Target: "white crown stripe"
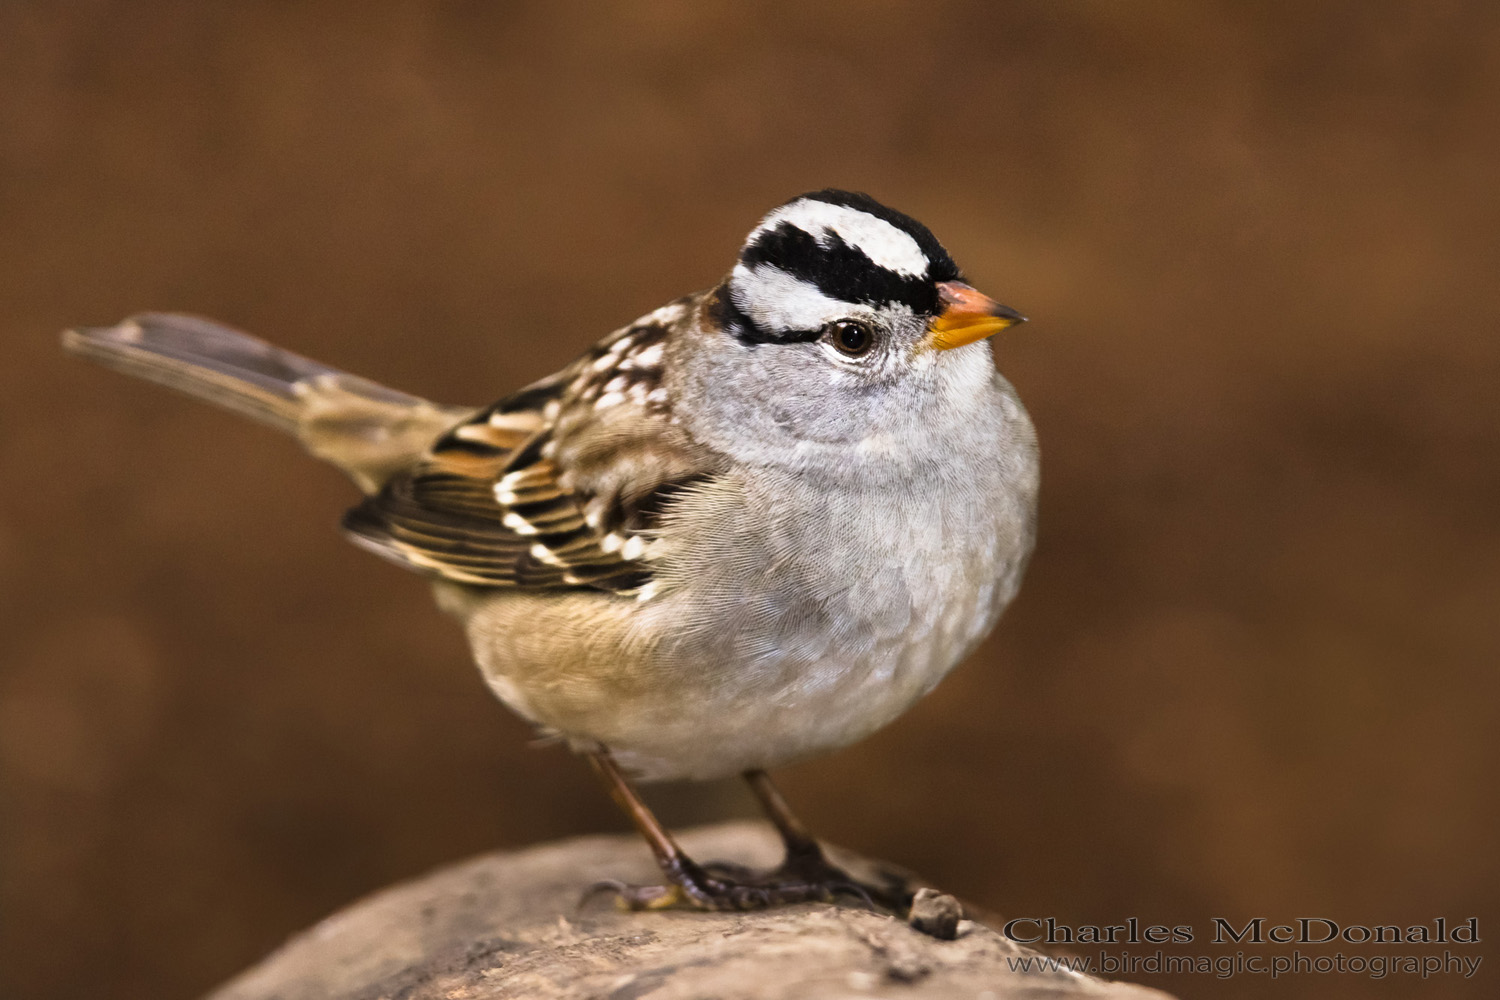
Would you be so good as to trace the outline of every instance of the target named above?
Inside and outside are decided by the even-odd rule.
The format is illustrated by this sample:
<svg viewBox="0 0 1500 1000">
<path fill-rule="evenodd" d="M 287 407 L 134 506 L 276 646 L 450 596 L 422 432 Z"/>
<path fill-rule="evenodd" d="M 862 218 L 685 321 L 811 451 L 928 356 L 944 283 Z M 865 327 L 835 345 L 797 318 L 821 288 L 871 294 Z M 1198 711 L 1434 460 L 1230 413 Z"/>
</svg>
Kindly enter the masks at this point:
<svg viewBox="0 0 1500 1000">
<path fill-rule="evenodd" d="M 817 330 L 830 321 L 849 315 L 851 304 L 827 295 L 814 285 L 772 265 L 760 264 L 753 267 L 738 263 L 733 270 L 731 293 L 735 304 L 762 330 Z"/>
<path fill-rule="evenodd" d="M 925 277 L 930 261 L 913 237 L 891 223 L 858 209 L 815 200 L 801 199 L 773 211 L 764 218 L 747 242 L 783 223 L 788 223 L 808 233 L 822 243 L 828 243 L 828 233 L 835 234 L 848 245 L 859 249 L 877 265 L 907 277 Z"/>
</svg>

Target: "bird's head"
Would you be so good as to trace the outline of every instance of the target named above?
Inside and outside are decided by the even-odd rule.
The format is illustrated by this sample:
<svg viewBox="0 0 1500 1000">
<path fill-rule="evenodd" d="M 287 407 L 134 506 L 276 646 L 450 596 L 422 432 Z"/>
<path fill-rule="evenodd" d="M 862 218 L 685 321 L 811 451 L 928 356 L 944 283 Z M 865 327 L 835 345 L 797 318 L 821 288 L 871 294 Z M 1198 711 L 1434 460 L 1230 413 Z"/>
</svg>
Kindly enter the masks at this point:
<svg viewBox="0 0 1500 1000">
<path fill-rule="evenodd" d="M 748 343 L 823 342 L 846 358 L 856 359 L 880 350 L 947 350 L 967 345 L 1025 319 L 1019 313 L 988 298 L 964 282 L 956 264 L 927 227 L 863 194 L 830 189 L 803 195 L 771 211 L 749 235 L 721 292 L 721 314 L 729 331 Z"/>
<path fill-rule="evenodd" d="M 828 442 L 903 434 L 905 426 L 992 390 L 993 359 L 980 341 L 1025 319 L 967 284 L 950 255 L 923 224 L 862 194 L 830 189 L 803 195 L 771 211 L 749 234 L 729 275 L 709 298 L 706 350 L 685 369 L 731 367 L 733 372 L 702 385 L 732 386 L 728 397 L 708 402 L 706 408 L 741 422 L 772 424 L 762 429 L 775 438 Z"/>
</svg>

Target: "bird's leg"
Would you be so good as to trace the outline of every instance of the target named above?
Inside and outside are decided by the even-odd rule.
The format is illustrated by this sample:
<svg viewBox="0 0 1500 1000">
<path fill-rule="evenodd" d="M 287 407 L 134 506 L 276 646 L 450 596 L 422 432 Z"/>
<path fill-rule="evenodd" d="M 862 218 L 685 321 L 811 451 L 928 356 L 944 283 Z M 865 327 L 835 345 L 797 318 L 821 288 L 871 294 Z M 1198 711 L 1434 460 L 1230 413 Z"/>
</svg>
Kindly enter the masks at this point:
<svg viewBox="0 0 1500 1000">
<path fill-rule="evenodd" d="M 848 879 L 813 879 L 786 873 L 792 877 L 769 879 L 743 879 L 705 870 L 688 856 L 646 806 L 607 751 L 601 750 L 586 754 L 616 802 L 646 840 L 669 884 L 658 886 L 637 886 L 613 881 L 598 883 L 589 892 L 611 891 L 629 909 L 658 909 L 681 903 L 707 910 L 748 910 L 811 900 L 830 900 L 838 891 L 868 898 L 865 890 Z"/>
<path fill-rule="evenodd" d="M 764 813 L 777 829 L 782 838 L 786 854 L 783 869 L 804 863 L 827 864 L 820 846 L 801 821 L 792 812 L 765 770 L 752 770 L 744 773 L 743 777 L 758 800 Z"/>
<path fill-rule="evenodd" d="M 780 867 L 768 877 L 768 881 L 788 879 L 810 884 L 824 884 L 846 892 L 852 886 L 869 901 L 901 913 L 910 909 L 912 893 L 899 876 L 890 876 L 885 885 L 879 886 L 859 882 L 841 868 L 828 861 L 817 841 L 790 808 L 766 772 L 762 770 L 746 771 L 743 776 L 758 800 L 765 814 L 779 832 L 785 848 L 785 857 Z"/>
<path fill-rule="evenodd" d="M 602 750 L 587 753 L 589 761 L 606 786 L 615 802 L 629 817 L 650 848 L 659 866 L 671 882 L 671 886 L 632 886 L 621 883 L 601 883 L 590 890 L 613 889 L 631 909 L 659 908 L 676 903 L 682 892 L 675 891 L 685 883 L 697 883 L 702 873 L 661 824 L 635 791 L 608 752 Z"/>
</svg>

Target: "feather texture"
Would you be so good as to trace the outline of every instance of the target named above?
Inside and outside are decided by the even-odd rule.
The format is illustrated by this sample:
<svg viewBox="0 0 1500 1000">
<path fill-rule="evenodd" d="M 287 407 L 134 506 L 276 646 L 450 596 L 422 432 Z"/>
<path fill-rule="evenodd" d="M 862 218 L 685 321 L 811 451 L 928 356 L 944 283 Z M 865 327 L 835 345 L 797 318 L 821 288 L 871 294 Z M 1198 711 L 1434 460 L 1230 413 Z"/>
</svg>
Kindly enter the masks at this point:
<svg viewBox="0 0 1500 1000">
<path fill-rule="evenodd" d="M 347 514 L 343 526 L 357 543 L 405 566 L 455 582 L 483 587 L 584 588 L 625 593 L 637 591 L 649 580 L 656 524 L 672 497 L 722 464 L 716 455 L 690 442 L 670 420 L 670 407 L 661 388 L 661 363 L 674 323 L 691 314 L 697 299 L 674 304 L 608 336 L 570 367 L 483 410 L 443 434 L 415 467 L 390 479 L 383 489 Z M 619 431 L 628 425 L 628 441 Z"/>
<path fill-rule="evenodd" d="M 309 452 L 340 467 L 366 492 L 376 491 L 397 470 L 407 468 L 421 456 L 433 438 L 473 411 L 469 408 L 442 406 L 316 362 L 225 325 L 195 316 L 167 312 L 136 315 L 114 326 L 70 329 L 61 338 L 65 349 L 122 372 L 162 384 L 299 437 Z"/>
</svg>

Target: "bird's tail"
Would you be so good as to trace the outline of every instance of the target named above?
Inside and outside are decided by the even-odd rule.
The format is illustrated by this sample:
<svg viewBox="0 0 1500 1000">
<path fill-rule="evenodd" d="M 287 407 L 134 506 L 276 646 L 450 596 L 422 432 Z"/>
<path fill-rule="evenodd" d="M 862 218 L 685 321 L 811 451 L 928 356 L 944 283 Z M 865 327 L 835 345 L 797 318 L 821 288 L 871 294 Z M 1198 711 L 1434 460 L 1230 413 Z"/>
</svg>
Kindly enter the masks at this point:
<svg viewBox="0 0 1500 1000">
<path fill-rule="evenodd" d="M 415 462 L 438 435 L 472 411 L 465 408 L 440 406 L 308 359 L 226 326 L 205 319 L 179 314 L 149 313 L 136 316 L 111 327 L 79 328 L 64 331 L 63 348 L 130 375 L 157 382 L 297 436 L 312 453 L 341 467 L 366 491 L 374 491 L 394 472 Z"/>
</svg>

